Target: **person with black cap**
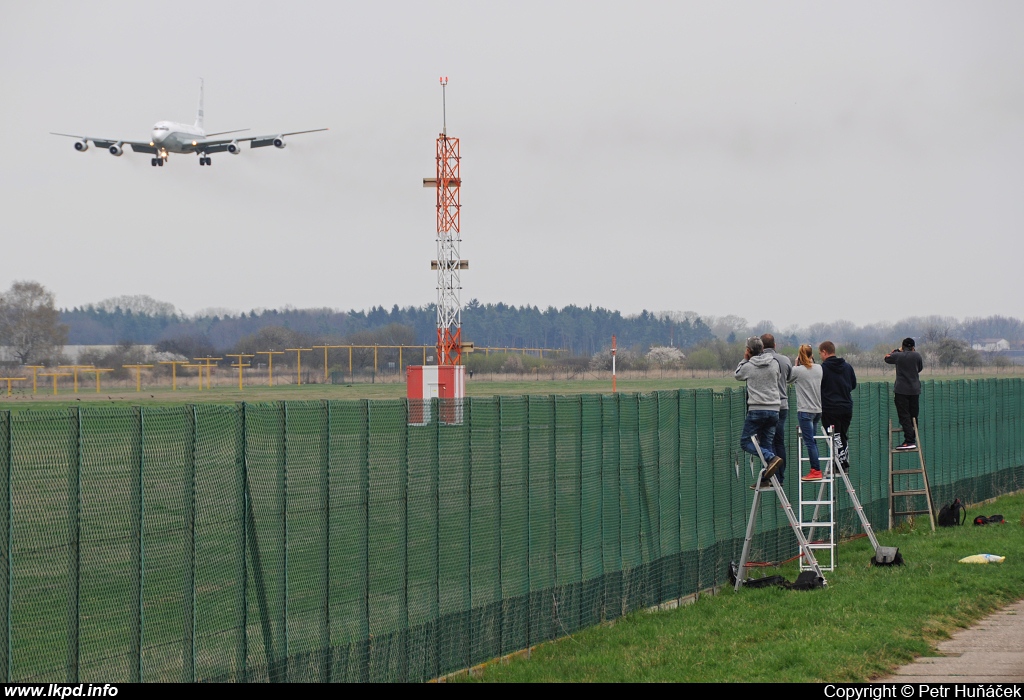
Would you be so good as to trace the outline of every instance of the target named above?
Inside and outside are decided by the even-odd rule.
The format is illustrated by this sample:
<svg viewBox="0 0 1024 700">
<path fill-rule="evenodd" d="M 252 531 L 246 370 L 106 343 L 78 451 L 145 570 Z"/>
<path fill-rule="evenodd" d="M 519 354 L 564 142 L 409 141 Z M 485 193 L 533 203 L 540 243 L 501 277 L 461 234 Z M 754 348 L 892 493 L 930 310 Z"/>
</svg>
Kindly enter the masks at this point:
<svg viewBox="0 0 1024 700">
<path fill-rule="evenodd" d="M 896 365 L 895 397 L 894 399 L 899 421 L 903 429 L 904 437 L 903 443 L 894 449 L 901 450 L 912 450 L 917 449 L 914 421 L 918 418 L 921 387 L 919 374 L 923 367 L 923 360 L 921 354 L 916 352 L 914 339 L 909 337 L 903 340 L 901 346 L 886 355 L 884 359 L 886 363 Z"/>
</svg>

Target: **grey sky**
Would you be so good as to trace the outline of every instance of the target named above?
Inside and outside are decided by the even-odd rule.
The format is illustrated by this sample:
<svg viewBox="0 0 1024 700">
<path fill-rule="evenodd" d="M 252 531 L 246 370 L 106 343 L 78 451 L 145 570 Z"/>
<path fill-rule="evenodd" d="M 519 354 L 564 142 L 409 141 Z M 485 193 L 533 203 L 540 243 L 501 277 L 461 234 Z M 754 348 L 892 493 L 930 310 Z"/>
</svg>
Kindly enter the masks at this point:
<svg viewBox="0 0 1024 700">
<path fill-rule="evenodd" d="M 801 325 L 844 318 L 859 324 L 916 315 L 1023 315 L 1018 289 L 1024 204 L 1024 4 L 1017 2 L 556 2 L 30 3 L 5 0 L 0 5 L 0 87 L 6 145 L 0 164 L 0 205 L 4 232 L 0 289 L 15 279 L 37 279 L 69 307 L 123 294 L 148 294 L 184 309 L 329 306 L 342 309 L 431 303 L 435 298 L 433 193 L 419 183 L 433 174 L 434 141 L 441 127 L 440 75 L 448 75 L 448 132 L 461 139 L 463 185 L 463 299 L 534 305 L 594 304 L 623 311 L 684 310 Z M 153 169 L 146 154 L 75 153 L 71 140 L 48 135 L 52 131 L 146 140 L 156 120 L 193 121 L 200 75 L 206 79 L 206 126 L 211 132 L 251 126 L 254 134 L 329 126 L 332 131 L 291 138 L 288 148 L 213 155 L 213 168 L 199 168 L 195 156 L 172 155 L 167 168 Z"/>
</svg>

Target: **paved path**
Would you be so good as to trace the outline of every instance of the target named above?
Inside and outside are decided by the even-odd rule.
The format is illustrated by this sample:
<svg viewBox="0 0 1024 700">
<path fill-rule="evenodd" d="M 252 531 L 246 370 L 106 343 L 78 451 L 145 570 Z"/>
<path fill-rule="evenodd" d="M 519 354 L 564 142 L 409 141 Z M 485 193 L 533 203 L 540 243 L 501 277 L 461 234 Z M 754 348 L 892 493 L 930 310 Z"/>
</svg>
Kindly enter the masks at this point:
<svg viewBox="0 0 1024 700">
<path fill-rule="evenodd" d="M 894 675 L 875 680 L 878 682 L 933 683 L 1001 683 L 1024 682 L 1024 599 L 1007 607 L 983 619 L 971 627 L 955 632 L 950 639 L 938 643 L 937 650 L 943 656 L 920 658 L 898 669 Z"/>
</svg>

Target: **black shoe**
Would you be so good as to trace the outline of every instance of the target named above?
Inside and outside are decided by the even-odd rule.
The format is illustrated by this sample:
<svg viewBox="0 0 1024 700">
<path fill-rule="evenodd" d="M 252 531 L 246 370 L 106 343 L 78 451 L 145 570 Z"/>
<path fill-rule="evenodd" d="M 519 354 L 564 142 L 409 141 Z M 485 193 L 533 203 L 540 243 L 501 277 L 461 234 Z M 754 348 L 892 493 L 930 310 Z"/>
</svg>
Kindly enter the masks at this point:
<svg viewBox="0 0 1024 700">
<path fill-rule="evenodd" d="M 772 488 L 771 480 L 763 479 L 758 484 L 754 484 L 749 487 L 751 490 L 766 489 Z"/>
<path fill-rule="evenodd" d="M 902 451 L 913 450 L 917 450 L 917 445 L 913 442 L 906 442 L 906 441 L 894 449 Z"/>
<path fill-rule="evenodd" d="M 763 480 L 770 480 L 784 460 L 780 457 L 775 455 L 769 462 L 763 476 Z"/>
</svg>

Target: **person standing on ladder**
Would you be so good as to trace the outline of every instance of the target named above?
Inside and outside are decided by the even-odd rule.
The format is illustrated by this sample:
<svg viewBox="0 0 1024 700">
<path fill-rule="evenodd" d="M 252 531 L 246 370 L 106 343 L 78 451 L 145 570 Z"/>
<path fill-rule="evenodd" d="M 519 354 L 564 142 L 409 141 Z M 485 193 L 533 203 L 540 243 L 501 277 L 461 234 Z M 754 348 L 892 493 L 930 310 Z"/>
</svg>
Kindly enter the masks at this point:
<svg viewBox="0 0 1024 700">
<path fill-rule="evenodd" d="M 763 352 L 763 343 L 759 337 L 753 336 L 747 339 L 744 360 L 740 362 L 735 372 L 735 379 L 746 382 L 747 411 L 740 441 L 741 449 L 757 457 L 758 452 L 751 438 L 756 435 L 767 466 L 763 473 L 759 488 L 771 488 L 770 479 L 776 472 L 783 460 L 772 451 L 776 426 L 778 422 L 780 402 L 779 383 L 779 366 L 772 355 Z"/>
<path fill-rule="evenodd" d="M 764 348 L 764 353 L 772 358 L 778 365 L 780 373 L 779 380 L 780 401 L 779 414 L 772 450 L 781 460 L 775 474 L 781 484 L 784 480 L 784 476 L 786 465 L 785 427 L 789 412 L 788 391 L 788 384 L 791 380 L 793 364 L 789 357 L 777 353 L 774 335 L 770 333 L 760 335 Z"/>
<path fill-rule="evenodd" d="M 853 367 L 841 358 L 835 356 L 836 349 L 833 341 L 823 341 L 819 346 L 819 355 L 822 361 L 821 401 L 822 407 L 822 425 L 832 428 L 835 441 L 835 452 L 844 471 L 848 471 L 850 466 L 849 457 L 849 438 L 848 433 L 852 418 L 853 409 L 852 392 L 856 387 L 856 377 Z"/>
<path fill-rule="evenodd" d="M 793 368 L 789 382 L 795 385 L 797 400 L 797 414 L 799 426 L 807 452 L 810 468 L 808 474 L 800 478 L 804 481 L 815 481 L 824 478 L 820 469 L 819 454 L 816 437 L 819 422 L 821 418 L 821 393 L 822 367 L 814 363 L 811 346 L 803 343 L 799 348 L 797 363 Z"/>
<path fill-rule="evenodd" d="M 900 347 L 886 355 L 884 359 L 886 363 L 896 365 L 896 378 L 894 390 L 895 396 L 894 400 L 900 423 L 903 429 L 904 437 L 903 443 L 894 449 L 901 450 L 912 450 L 917 448 L 914 421 L 918 418 L 921 387 L 919 374 L 923 367 L 923 360 L 921 354 L 916 352 L 914 338 L 906 337 Z"/>
</svg>

